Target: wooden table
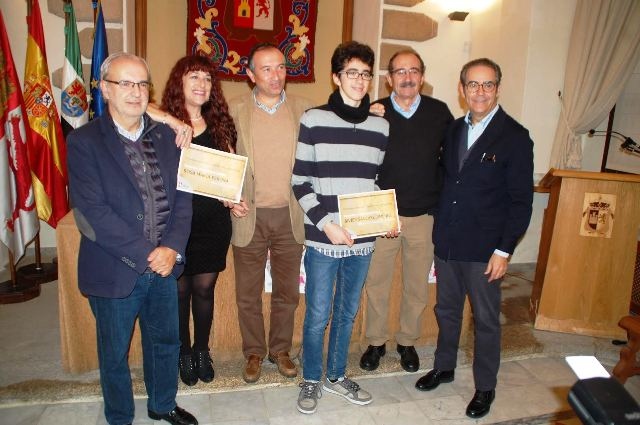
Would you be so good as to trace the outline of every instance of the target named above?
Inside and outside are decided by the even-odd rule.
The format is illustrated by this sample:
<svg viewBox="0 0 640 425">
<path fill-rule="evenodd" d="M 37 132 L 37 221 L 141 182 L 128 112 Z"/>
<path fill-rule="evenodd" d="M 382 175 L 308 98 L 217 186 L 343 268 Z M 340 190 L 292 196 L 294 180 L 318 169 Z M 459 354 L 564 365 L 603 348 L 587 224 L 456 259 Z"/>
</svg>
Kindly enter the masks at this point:
<svg viewBox="0 0 640 425">
<path fill-rule="evenodd" d="M 80 236 L 71 212 L 60 221 L 56 230 L 59 274 L 59 313 L 62 345 L 62 359 L 64 371 L 75 373 L 81 373 L 98 368 L 96 345 L 95 321 L 86 298 L 79 292 L 77 282 L 77 258 Z M 232 252 L 230 248 L 227 260 L 227 269 L 219 275 L 216 287 L 214 314 L 214 322 L 210 338 L 212 351 L 215 357 L 223 361 L 242 356 L 241 336 L 237 320 L 237 306 L 235 300 L 234 270 Z M 433 310 L 435 303 L 435 284 L 429 284 L 429 304 L 422 320 L 422 334 L 417 345 L 435 344 L 438 330 Z M 401 270 L 398 257 L 396 267 L 390 300 L 390 334 L 397 332 L 401 287 Z M 350 350 L 362 351 L 366 346 L 365 334 L 366 298 L 363 290 L 363 299 L 354 325 Z M 300 307 L 296 310 L 292 353 L 297 353 L 300 348 L 302 337 L 302 326 L 305 308 L 304 296 L 300 296 Z M 129 361 L 131 365 L 140 365 L 142 360 L 139 329 L 136 325 L 131 346 Z M 268 330 L 270 304 L 270 294 L 266 293 L 263 296 L 263 312 Z M 465 316 L 463 330 L 463 342 L 467 337 L 470 319 L 468 304 L 465 308 Z"/>
</svg>

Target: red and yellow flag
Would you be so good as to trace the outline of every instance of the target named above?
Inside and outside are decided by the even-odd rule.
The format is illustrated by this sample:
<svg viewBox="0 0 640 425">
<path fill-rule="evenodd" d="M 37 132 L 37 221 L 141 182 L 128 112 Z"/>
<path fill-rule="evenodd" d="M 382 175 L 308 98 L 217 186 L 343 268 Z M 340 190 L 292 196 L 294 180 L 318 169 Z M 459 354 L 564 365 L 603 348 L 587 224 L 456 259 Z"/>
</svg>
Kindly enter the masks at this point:
<svg viewBox="0 0 640 425">
<path fill-rule="evenodd" d="M 29 160 L 38 216 L 55 228 L 58 222 L 68 211 L 66 152 L 66 147 L 49 77 L 41 15 L 38 0 L 31 0 L 30 12 L 27 17 L 28 35 L 24 82 L 24 98 L 31 134 L 31 139 L 28 146 Z"/>
<path fill-rule="evenodd" d="M 13 265 L 17 264 L 25 252 L 26 247 L 39 231 L 39 222 L 37 217 L 27 150 L 29 134 L 26 130 L 26 114 L 19 82 L 12 55 L 3 17 L 0 10 L 0 200 L 0 240 L 13 254 Z"/>
</svg>

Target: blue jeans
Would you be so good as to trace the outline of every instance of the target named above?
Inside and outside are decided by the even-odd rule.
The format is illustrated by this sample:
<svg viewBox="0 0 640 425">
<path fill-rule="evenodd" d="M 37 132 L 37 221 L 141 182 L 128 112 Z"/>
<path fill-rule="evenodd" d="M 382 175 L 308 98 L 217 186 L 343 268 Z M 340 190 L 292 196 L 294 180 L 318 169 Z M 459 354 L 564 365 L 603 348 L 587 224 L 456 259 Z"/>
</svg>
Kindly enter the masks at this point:
<svg viewBox="0 0 640 425">
<path fill-rule="evenodd" d="M 330 379 L 336 379 L 345 375 L 347 359 L 353 324 L 359 307 L 362 288 L 368 271 L 371 255 L 361 256 L 355 255 L 343 258 L 335 258 L 324 255 L 311 247 L 306 248 L 304 262 L 307 280 L 305 289 L 306 309 L 303 330 L 303 376 L 304 380 L 320 381 L 322 375 L 324 335 L 330 315 L 333 319 L 330 328 L 326 376 Z"/>
<path fill-rule="evenodd" d="M 180 343 L 178 325 L 177 283 L 173 276 L 163 277 L 153 273 L 146 273 L 137 278 L 133 291 L 128 297 L 119 299 L 90 296 L 89 301 L 93 313 L 96 319 L 97 343 L 101 384 L 105 407 L 105 416 L 108 423 L 113 425 L 128 424 L 134 420 L 134 404 L 130 372 L 128 362 L 128 354 L 135 321 L 139 317 L 142 341 L 144 379 L 148 397 L 148 409 L 158 413 L 166 413 L 176 408 L 175 398 L 177 390 L 177 369 Z"/>
</svg>

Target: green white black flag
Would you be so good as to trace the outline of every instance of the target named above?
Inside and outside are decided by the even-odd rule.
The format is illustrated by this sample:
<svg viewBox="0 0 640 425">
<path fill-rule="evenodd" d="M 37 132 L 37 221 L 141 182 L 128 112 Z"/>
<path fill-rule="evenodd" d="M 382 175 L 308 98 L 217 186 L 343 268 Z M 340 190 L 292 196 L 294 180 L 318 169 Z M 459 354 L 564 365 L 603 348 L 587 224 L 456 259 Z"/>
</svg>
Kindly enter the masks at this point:
<svg viewBox="0 0 640 425">
<path fill-rule="evenodd" d="M 72 3 L 70 2 L 64 4 L 65 18 L 65 60 L 62 72 L 62 85 L 61 106 L 63 130 L 65 135 L 71 130 L 80 126 L 88 121 L 88 107 L 87 94 L 82 75 L 82 65 L 78 34 L 74 9 Z"/>
</svg>

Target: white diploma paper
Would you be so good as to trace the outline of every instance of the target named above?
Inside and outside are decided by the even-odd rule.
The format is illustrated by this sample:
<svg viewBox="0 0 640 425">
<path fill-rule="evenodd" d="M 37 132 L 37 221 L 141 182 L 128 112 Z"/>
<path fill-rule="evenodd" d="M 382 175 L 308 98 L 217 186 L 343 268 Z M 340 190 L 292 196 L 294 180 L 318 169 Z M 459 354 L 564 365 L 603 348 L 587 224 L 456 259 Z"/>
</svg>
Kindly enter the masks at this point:
<svg viewBox="0 0 640 425">
<path fill-rule="evenodd" d="M 247 157 L 192 144 L 189 148 L 182 151 L 178 169 L 177 184 L 177 189 L 188 192 L 227 201 L 239 202 L 241 195 L 247 163 Z"/>
<path fill-rule="evenodd" d="M 341 226 L 349 231 L 354 239 L 375 236 L 383 235 L 394 229 L 399 229 L 399 219 L 394 189 L 385 190 L 344 195 L 339 195 L 338 200 L 340 223 Z"/>
</svg>

